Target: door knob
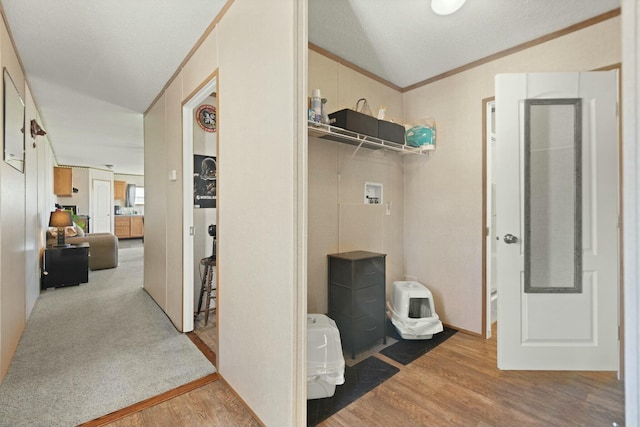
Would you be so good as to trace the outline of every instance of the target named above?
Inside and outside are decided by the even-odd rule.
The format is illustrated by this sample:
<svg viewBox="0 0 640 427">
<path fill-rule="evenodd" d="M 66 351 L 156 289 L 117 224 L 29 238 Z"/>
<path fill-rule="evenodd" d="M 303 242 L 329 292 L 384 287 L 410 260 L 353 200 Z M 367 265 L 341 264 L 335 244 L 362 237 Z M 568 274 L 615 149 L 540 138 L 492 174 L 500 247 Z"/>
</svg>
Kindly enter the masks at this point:
<svg viewBox="0 0 640 427">
<path fill-rule="evenodd" d="M 513 244 L 518 242 L 518 238 L 517 237 L 512 235 L 513 234 L 506 234 L 504 237 L 504 242 L 508 244 Z"/>
</svg>

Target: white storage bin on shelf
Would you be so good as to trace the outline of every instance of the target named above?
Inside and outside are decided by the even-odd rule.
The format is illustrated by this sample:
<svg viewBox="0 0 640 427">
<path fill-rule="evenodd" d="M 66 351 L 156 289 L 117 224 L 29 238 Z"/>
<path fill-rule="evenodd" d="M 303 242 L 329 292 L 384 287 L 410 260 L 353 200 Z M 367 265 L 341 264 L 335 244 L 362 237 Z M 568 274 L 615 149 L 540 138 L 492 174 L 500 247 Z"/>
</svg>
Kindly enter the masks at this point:
<svg viewBox="0 0 640 427">
<path fill-rule="evenodd" d="M 307 399 L 316 399 L 334 396 L 336 385 L 344 384 L 344 375 L 345 365 L 339 331 L 334 321 L 325 315 L 321 314 L 308 314 L 307 319 Z"/>
<path fill-rule="evenodd" d="M 392 304 L 387 303 L 389 317 L 403 339 L 413 340 L 422 339 L 431 339 L 434 333 L 443 332 L 443 326 L 435 310 L 432 293 L 425 286 L 418 282 L 412 281 L 393 281 Z"/>
</svg>

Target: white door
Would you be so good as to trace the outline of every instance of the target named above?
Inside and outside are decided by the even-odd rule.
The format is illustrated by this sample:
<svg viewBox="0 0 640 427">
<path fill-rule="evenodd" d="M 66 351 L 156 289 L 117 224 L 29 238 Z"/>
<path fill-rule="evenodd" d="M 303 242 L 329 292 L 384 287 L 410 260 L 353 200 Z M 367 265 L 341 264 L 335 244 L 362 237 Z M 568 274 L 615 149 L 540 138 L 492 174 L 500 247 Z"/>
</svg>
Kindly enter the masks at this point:
<svg viewBox="0 0 640 427">
<path fill-rule="evenodd" d="M 496 160 L 498 312 L 498 368 L 503 369 L 561 370 L 618 370 L 618 163 L 617 72 L 507 74 L 496 76 L 496 135 L 498 142 Z"/>
<path fill-rule="evenodd" d="M 111 212 L 112 208 L 111 199 L 111 182 L 104 180 L 93 180 L 92 198 L 93 202 L 93 210 L 90 229 L 92 233 L 111 233 Z"/>
</svg>

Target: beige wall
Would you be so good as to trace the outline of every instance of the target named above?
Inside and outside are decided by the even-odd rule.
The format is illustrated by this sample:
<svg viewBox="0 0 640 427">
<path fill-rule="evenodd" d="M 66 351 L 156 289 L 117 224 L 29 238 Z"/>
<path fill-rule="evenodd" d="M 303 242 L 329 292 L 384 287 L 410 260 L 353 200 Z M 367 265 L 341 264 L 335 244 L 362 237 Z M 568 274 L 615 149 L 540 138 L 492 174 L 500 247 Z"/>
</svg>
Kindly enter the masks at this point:
<svg viewBox="0 0 640 427">
<path fill-rule="evenodd" d="M 324 313 L 328 312 L 327 293 L 327 254 L 357 250 L 387 253 L 387 293 L 393 280 L 401 280 L 403 272 L 403 172 L 402 157 L 396 153 L 362 148 L 355 153 L 356 147 L 309 136 L 308 251 L 308 312 L 313 313 Z M 354 108 L 358 99 L 366 97 L 374 115 L 382 105 L 387 109 L 386 118 L 402 123 L 403 110 L 401 93 L 360 74 L 330 59 L 310 50 L 309 63 L 308 96 L 316 88 L 320 88 L 322 97 L 327 98 L 327 109 L 329 113 L 346 108 Z M 391 202 L 390 216 L 383 206 L 364 205 L 364 182 L 382 183 L 384 203 Z"/>
<path fill-rule="evenodd" d="M 27 134 L 25 141 L 25 162 L 23 174 L 0 160 L 0 382 L 6 374 L 29 315 L 39 294 L 39 268 L 40 256 L 44 243 L 44 226 L 48 223 L 49 213 L 54 207 L 53 184 L 52 176 L 55 159 L 46 138 L 38 137 L 34 148 L 32 138 Z M 31 119 L 40 119 L 30 92 L 25 84 L 24 76 L 11 42 L 4 21 L 0 21 L 0 68 L 6 67 L 25 103 L 25 122 L 29 123 Z M 4 107 L 0 102 L 0 110 Z M 4 134 L 0 132 L 0 139 Z"/>
<path fill-rule="evenodd" d="M 165 97 L 161 96 L 144 118 L 144 133 L 145 205 L 145 240 L 144 263 L 144 287 L 161 308 L 166 311 L 166 292 L 167 283 L 166 268 L 168 264 L 179 266 L 179 259 L 169 263 L 167 256 L 166 238 L 167 234 L 166 228 L 170 225 L 180 226 L 167 220 L 165 207 L 168 202 L 166 196 L 166 188 L 168 184 L 166 163 L 165 110 Z M 180 319 L 172 319 L 176 323 Z"/>
<path fill-rule="evenodd" d="M 427 158 L 405 157 L 404 192 L 405 196 L 404 247 L 406 273 L 415 276 L 433 292 L 437 310 L 443 321 L 454 326 L 478 333 L 482 332 L 482 246 L 483 236 L 482 209 L 482 99 L 494 96 L 494 76 L 499 72 L 574 71 L 589 70 L 621 62 L 621 41 L 620 18 L 616 17 L 598 24 L 403 94 L 405 119 L 411 121 L 429 115 L 437 120 L 437 150 Z"/>
<path fill-rule="evenodd" d="M 26 262 L 25 253 L 26 246 L 25 237 L 25 175 L 13 168 L 3 161 L 0 161 L 0 351 L 0 377 L 4 376 L 8 368 L 25 325 L 26 317 L 25 269 Z M 25 100 L 25 94 L 24 75 L 19 65 L 4 23 L 0 27 L 0 61 L 2 66 L 6 67 L 23 100 Z M 4 135 L 1 131 L 2 136 L 4 148 Z"/>
<path fill-rule="evenodd" d="M 296 206 L 296 123 L 290 119 L 299 115 L 292 101 L 299 95 L 296 72 L 302 57 L 295 53 L 293 46 L 297 37 L 298 1 L 288 0 L 261 3 L 250 0 L 235 0 L 215 27 L 145 117 L 145 193 L 147 204 L 145 211 L 145 288 L 165 311 L 179 329 L 182 325 L 175 304 L 182 304 L 182 161 L 181 110 L 183 102 L 218 69 L 219 138 L 218 165 L 219 176 L 218 197 L 219 340 L 218 371 L 266 425 L 292 425 L 304 422 L 305 394 L 296 387 L 304 377 L 303 366 L 295 362 L 300 331 L 304 326 L 304 317 L 299 312 L 298 293 L 304 293 L 306 283 L 295 282 L 298 244 Z M 175 168 L 179 180 L 169 182 L 166 175 Z"/>
</svg>

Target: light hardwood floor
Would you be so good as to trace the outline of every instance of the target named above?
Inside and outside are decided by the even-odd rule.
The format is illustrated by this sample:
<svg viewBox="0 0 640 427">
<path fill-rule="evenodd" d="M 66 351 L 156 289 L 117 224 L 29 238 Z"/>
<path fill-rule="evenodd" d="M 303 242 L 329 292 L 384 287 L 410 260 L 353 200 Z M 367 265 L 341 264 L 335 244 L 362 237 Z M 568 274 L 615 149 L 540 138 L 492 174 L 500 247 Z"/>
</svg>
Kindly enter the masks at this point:
<svg viewBox="0 0 640 427">
<path fill-rule="evenodd" d="M 415 362 L 401 368 L 400 372 L 360 399 L 325 421 L 321 426 L 519 426 L 612 426 L 613 422 L 624 425 L 624 387 L 613 372 L 501 371 L 496 368 L 496 339 L 487 340 L 461 333 L 457 334 Z"/>
<path fill-rule="evenodd" d="M 462 333 L 458 333 L 435 349 L 407 366 L 400 365 L 382 356 L 378 357 L 400 368 L 400 372 L 369 393 L 320 424 L 321 427 L 340 426 L 477 426 L 612 426 L 613 422 L 624 425 L 624 387 L 613 372 L 600 372 L 499 371 L 496 367 L 496 339 L 487 340 Z M 259 425 L 223 381 L 216 381 L 193 391 L 107 425 L 112 426 L 245 426 Z"/>
</svg>

